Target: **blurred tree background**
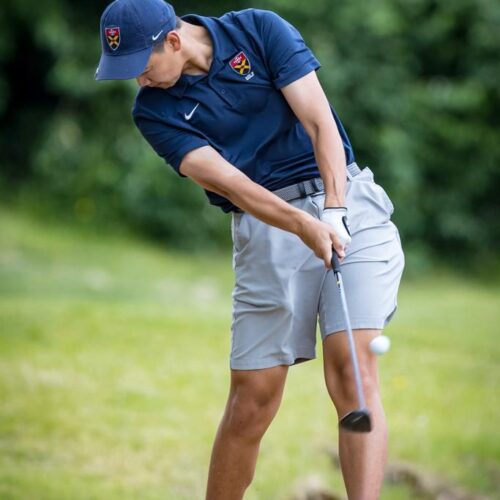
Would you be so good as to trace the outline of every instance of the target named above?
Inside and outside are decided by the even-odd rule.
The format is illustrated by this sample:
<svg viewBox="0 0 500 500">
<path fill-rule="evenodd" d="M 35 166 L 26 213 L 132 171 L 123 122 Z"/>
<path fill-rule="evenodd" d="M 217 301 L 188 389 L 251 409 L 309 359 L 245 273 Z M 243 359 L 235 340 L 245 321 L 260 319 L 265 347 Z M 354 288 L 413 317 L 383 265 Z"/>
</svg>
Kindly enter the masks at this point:
<svg viewBox="0 0 500 500">
<path fill-rule="evenodd" d="M 215 16 L 231 10 L 253 7 L 274 10 L 297 26 L 322 63 L 319 76 L 349 132 L 360 165 L 370 165 L 396 205 L 394 220 L 400 229 L 407 252 L 416 264 L 441 255 L 456 257 L 475 255 L 480 262 L 497 256 L 500 240 L 500 89 L 498 82 L 500 75 L 500 4 L 495 0 L 391 0 L 367 1 L 225 0 L 206 2 L 190 0 L 173 4 L 179 16 L 191 12 Z M 202 190 L 190 182 L 179 178 L 149 148 L 135 129 L 129 114 L 136 90 L 135 82 L 97 83 L 93 78 L 100 53 L 99 16 L 108 2 L 99 0 L 3 0 L 0 12 L 0 109 L 1 143 L 0 188 L 2 198 L 13 202 L 28 199 L 61 215 L 89 225 L 125 225 L 178 248 L 223 247 L 229 240 L 228 217 L 208 205 Z"/>
</svg>

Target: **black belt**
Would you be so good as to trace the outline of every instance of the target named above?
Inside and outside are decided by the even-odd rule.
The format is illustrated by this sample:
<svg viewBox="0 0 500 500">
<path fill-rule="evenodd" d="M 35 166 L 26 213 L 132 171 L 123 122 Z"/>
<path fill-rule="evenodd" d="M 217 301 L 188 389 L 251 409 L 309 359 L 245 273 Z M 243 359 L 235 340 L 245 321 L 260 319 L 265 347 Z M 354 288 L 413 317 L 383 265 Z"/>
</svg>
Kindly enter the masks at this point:
<svg viewBox="0 0 500 500">
<path fill-rule="evenodd" d="M 273 191 L 274 194 L 285 201 L 289 201 L 300 198 L 303 198 L 310 195 L 324 191 L 324 185 L 321 178 L 317 177 L 304 181 Z M 347 166 L 347 175 L 349 179 L 359 174 L 361 170 L 356 163 L 352 163 Z"/>
</svg>

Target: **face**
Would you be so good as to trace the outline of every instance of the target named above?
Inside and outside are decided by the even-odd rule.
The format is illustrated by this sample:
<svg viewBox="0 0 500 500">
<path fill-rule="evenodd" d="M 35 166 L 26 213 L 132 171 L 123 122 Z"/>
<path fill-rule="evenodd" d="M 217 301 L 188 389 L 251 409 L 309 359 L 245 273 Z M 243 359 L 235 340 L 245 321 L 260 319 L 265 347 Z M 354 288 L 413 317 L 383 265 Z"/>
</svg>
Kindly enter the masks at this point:
<svg viewBox="0 0 500 500">
<path fill-rule="evenodd" d="M 165 89 L 173 86 L 181 76 L 183 67 L 183 62 L 181 58 L 180 45 L 180 40 L 177 33 L 171 31 L 164 41 L 164 51 L 153 51 L 149 59 L 144 72 L 140 76 L 136 78 L 138 85 L 142 87 L 146 86 Z"/>
</svg>

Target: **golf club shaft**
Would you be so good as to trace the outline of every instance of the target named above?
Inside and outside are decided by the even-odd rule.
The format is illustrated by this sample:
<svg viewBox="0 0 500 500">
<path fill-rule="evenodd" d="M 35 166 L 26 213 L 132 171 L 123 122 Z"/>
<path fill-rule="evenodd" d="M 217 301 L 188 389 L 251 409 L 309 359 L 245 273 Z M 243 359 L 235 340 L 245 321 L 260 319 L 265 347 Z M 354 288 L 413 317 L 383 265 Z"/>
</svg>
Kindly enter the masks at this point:
<svg viewBox="0 0 500 500">
<path fill-rule="evenodd" d="M 361 378 L 353 335 L 347 305 L 343 283 L 342 276 L 340 270 L 340 265 L 337 254 L 333 250 L 332 261 L 332 268 L 334 272 L 339 290 L 346 326 L 347 336 L 349 344 L 351 358 L 355 380 L 358 402 L 360 408 L 365 408 L 365 400 L 362 388 Z"/>
</svg>

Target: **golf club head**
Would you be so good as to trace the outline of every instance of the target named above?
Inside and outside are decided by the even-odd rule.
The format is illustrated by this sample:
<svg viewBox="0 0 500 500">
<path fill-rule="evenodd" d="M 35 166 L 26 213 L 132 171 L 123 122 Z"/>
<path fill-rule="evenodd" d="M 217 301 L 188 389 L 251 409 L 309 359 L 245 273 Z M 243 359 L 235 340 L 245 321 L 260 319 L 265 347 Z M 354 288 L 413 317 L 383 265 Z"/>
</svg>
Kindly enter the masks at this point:
<svg viewBox="0 0 500 500">
<path fill-rule="evenodd" d="M 370 415 L 368 409 L 358 409 L 346 414 L 340 421 L 338 425 L 344 429 L 354 432 L 366 433 L 371 431 L 372 428 Z"/>
</svg>

